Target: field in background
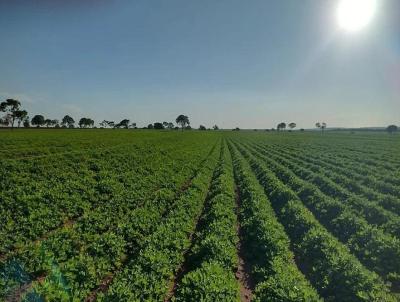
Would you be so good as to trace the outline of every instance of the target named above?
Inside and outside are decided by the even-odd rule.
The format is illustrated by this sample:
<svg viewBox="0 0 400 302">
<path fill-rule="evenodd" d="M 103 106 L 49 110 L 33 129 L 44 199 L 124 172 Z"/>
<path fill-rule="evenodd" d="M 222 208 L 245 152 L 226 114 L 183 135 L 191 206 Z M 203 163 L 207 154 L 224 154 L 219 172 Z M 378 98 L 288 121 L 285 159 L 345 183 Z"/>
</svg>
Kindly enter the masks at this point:
<svg viewBox="0 0 400 302">
<path fill-rule="evenodd" d="M 398 301 L 400 288 L 400 142 L 399 136 L 384 133 L 308 132 L 221 131 L 73 130 L 0 130 L 0 300 L 11 301 L 368 301 Z"/>
</svg>

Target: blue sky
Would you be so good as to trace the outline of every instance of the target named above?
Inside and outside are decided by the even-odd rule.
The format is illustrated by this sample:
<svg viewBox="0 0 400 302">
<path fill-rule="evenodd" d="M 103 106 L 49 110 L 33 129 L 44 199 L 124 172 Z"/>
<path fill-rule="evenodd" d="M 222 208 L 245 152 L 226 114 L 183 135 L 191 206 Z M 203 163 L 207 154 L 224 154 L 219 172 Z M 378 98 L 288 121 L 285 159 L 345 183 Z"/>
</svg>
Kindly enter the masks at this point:
<svg viewBox="0 0 400 302">
<path fill-rule="evenodd" d="M 142 126 L 154 121 L 173 121 L 181 113 L 189 116 L 193 126 L 217 124 L 221 127 L 262 128 L 275 127 L 279 121 L 296 122 L 299 127 L 312 127 L 316 121 L 325 121 L 331 126 L 382 126 L 391 123 L 400 124 L 400 2 L 396 0 L 381 0 L 376 16 L 368 27 L 357 33 L 348 33 L 339 29 L 335 16 L 338 0 L 252 0 L 205 0 L 199 1 L 177 0 L 97 0 L 77 1 L 45 0 L 25 1 L 0 1 L 0 98 L 17 97 L 29 111 L 30 115 L 43 114 L 47 117 L 61 119 L 63 115 L 70 114 L 77 119 L 86 115 L 98 121 L 105 119 L 117 121 L 127 117 Z"/>
</svg>

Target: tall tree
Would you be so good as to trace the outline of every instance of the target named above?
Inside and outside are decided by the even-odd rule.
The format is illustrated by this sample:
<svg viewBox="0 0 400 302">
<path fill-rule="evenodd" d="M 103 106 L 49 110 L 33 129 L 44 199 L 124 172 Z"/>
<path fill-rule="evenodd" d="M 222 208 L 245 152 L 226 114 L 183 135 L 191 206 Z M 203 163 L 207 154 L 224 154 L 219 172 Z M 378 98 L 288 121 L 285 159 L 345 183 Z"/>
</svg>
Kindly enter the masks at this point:
<svg viewBox="0 0 400 302">
<path fill-rule="evenodd" d="M 86 127 L 87 123 L 87 119 L 85 118 L 81 118 L 78 123 L 79 127 L 82 128 Z"/>
<path fill-rule="evenodd" d="M 45 124 L 48 129 L 50 126 L 52 126 L 52 120 L 50 119 L 45 119 Z"/>
<path fill-rule="evenodd" d="M 296 128 L 297 124 L 296 126 L 296 123 L 293 122 L 288 125 L 290 129 L 294 130 L 292 129 Z"/>
<path fill-rule="evenodd" d="M 114 126 L 117 128 L 124 128 L 128 129 L 130 120 L 126 119 L 123 119 L 121 122 Z"/>
<path fill-rule="evenodd" d="M 19 128 L 21 124 L 26 118 L 28 116 L 28 112 L 25 110 L 19 110 L 15 112 L 16 117 L 17 121 L 18 127 Z"/>
<path fill-rule="evenodd" d="M 16 120 L 19 113 L 21 104 L 18 100 L 12 99 L 8 99 L 5 101 L 0 103 L 0 112 L 5 112 L 6 114 L 6 116 L 10 117 L 7 119 L 2 118 L 4 119 L 2 120 L 8 120 L 11 125 L 13 129 L 15 121 Z"/>
<path fill-rule="evenodd" d="M 45 119 L 43 115 L 36 115 L 32 118 L 31 123 L 31 124 L 39 128 L 40 127 L 44 125 L 45 123 Z"/>
<path fill-rule="evenodd" d="M 93 127 L 94 123 L 94 120 L 93 120 L 89 118 L 81 118 L 78 124 L 80 128 L 82 128 Z"/>
<path fill-rule="evenodd" d="M 179 115 L 176 119 L 176 123 L 181 126 L 183 132 L 183 129 L 187 127 L 187 126 L 191 124 L 190 123 L 188 116 L 183 115 Z"/>
<path fill-rule="evenodd" d="M 52 120 L 51 121 L 51 125 L 54 127 L 59 127 L 59 120 L 55 119 L 54 119 Z"/>
<path fill-rule="evenodd" d="M 204 125 L 200 125 L 199 128 L 199 130 L 203 130 L 202 131 L 206 130 L 206 127 Z"/>
<path fill-rule="evenodd" d="M 69 115 L 65 115 L 63 118 L 61 123 L 62 125 L 70 128 L 74 126 L 75 123 L 74 119 L 70 116 Z"/>
<path fill-rule="evenodd" d="M 277 125 L 277 129 L 278 131 L 283 130 L 287 129 L 286 128 L 286 123 L 282 122 Z"/>
<path fill-rule="evenodd" d="M 219 130 L 219 127 L 216 125 L 214 125 L 213 128 L 215 130 Z"/>
<path fill-rule="evenodd" d="M 23 122 L 23 126 L 26 128 L 29 128 L 30 127 L 30 123 L 28 115 L 27 118 L 26 116 Z"/>
<path fill-rule="evenodd" d="M 164 128 L 163 123 L 157 122 L 156 121 L 153 125 L 153 128 L 159 130 L 165 129 Z"/>
</svg>

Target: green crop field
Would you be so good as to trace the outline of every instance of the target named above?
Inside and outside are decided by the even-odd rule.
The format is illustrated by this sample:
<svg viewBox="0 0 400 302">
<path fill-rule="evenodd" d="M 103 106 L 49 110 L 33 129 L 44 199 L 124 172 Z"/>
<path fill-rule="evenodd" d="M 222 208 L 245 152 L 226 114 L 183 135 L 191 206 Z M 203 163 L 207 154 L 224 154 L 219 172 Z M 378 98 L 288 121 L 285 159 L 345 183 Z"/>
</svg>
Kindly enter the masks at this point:
<svg viewBox="0 0 400 302">
<path fill-rule="evenodd" d="M 0 130 L 0 301 L 305 301 L 400 301 L 400 137 L 383 133 L 351 132 L 172 131 L 92 129 L 80 130 Z"/>
</svg>

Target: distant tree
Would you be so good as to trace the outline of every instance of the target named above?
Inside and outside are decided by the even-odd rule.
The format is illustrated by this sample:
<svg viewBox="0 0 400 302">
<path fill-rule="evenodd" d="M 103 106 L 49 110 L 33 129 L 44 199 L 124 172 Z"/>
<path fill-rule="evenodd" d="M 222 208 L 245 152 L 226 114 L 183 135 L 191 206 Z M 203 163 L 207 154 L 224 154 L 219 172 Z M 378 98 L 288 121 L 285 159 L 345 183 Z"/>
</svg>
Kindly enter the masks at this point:
<svg viewBox="0 0 400 302">
<path fill-rule="evenodd" d="M 179 128 L 180 127 L 176 126 L 175 125 L 174 130 L 179 130 Z"/>
<path fill-rule="evenodd" d="M 395 125 L 389 125 L 386 129 L 386 131 L 390 134 L 392 134 L 398 131 L 398 127 Z"/>
<path fill-rule="evenodd" d="M 110 128 L 114 128 L 115 126 L 115 122 L 113 121 L 107 121 L 107 123 Z"/>
<path fill-rule="evenodd" d="M 130 124 L 129 127 L 130 128 L 137 128 L 136 125 L 136 123 L 134 122 Z"/>
<path fill-rule="evenodd" d="M 86 127 L 87 119 L 85 118 L 81 118 L 78 123 L 79 127 L 81 128 Z"/>
<path fill-rule="evenodd" d="M 271 128 L 271 131 L 276 131 L 276 129 L 275 128 Z"/>
<path fill-rule="evenodd" d="M 176 119 L 176 123 L 181 126 L 183 132 L 183 129 L 189 125 L 190 125 L 190 122 L 188 116 L 183 115 L 179 115 Z"/>
<path fill-rule="evenodd" d="M 192 127 L 189 125 L 188 125 L 184 128 L 187 130 L 192 130 Z"/>
<path fill-rule="evenodd" d="M 213 130 L 219 130 L 219 127 L 216 125 L 214 125 L 213 128 Z"/>
<path fill-rule="evenodd" d="M 153 126 L 153 128 L 159 130 L 164 129 L 163 123 L 157 122 L 155 122 Z"/>
<path fill-rule="evenodd" d="M 23 125 L 25 128 L 29 128 L 30 127 L 30 123 L 28 115 L 24 120 L 23 123 Z"/>
<path fill-rule="evenodd" d="M 306 130 L 303 128 L 301 128 L 300 131 L 303 132 Z"/>
<path fill-rule="evenodd" d="M 237 127 L 232 130 L 234 131 L 240 131 L 240 129 L 241 128 Z"/>
<path fill-rule="evenodd" d="M 174 124 L 172 122 L 168 122 L 167 128 L 171 130 L 174 129 Z"/>
<path fill-rule="evenodd" d="M 90 127 L 94 127 L 94 120 L 93 120 L 89 118 L 87 120 L 87 126 Z"/>
<path fill-rule="evenodd" d="M 199 130 L 203 130 L 202 131 L 206 130 L 206 127 L 204 125 L 200 125 L 199 128 Z"/>
<path fill-rule="evenodd" d="M 288 125 L 291 130 L 294 130 L 292 129 L 296 128 L 297 124 L 296 126 L 296 123 L 293 122 Z"/>
<path fill-rule="evenodd" d="M 70 126 L 74 126 L 75 122 L 73 118 L 71 116 L 67 115 L 65 115 L 62 120 L 61 124 L 66 127 L 70 128 L 74 128 L 72 127 Z"/>
<path fill-rule="evenodd" d="M 104 128 L 107 128 L 108 124 L 108 121 L 104 120 L 98 124 L 100 125 L 100 126 Z"/>
<path fill-rule="evenodd" d="M 44 125 L 45 123 L 45 117 L 44 119 L 43 115 L 36 115 L 32 118 L 31 123 L 31 124 L 37 127 L 40 127 Z"/>
<path fill-rule="evenodd" d="M 45 119 L 45 123 L 44 123 L 48 129 L 52 124 L 52 120 L 50 119 Z"/>
<path fill-rule="evenodd" d="M 8 114 L 7 114 L 2 118 L 0 118 L 0 125 L 3 126 L 8 126 L 11 122 L 11 116 Z"/>
<path fill-rule="evenodd" d="M 164 121 L 162 124 L 164 128 L 168 128 L 168 122 Z"/>
<path fill-rule="evenodd" d="M 58 121 L 56 120 L 49 119 L 45 119 L 45 123 L 44 123 L 46 126 L 48 128 L 56 125 Z"/>
<path fill-rule="evenodd" d="M 51 122 L 52 126 L 59 128 L 59 120 L 55 119 L 54 118 Z"/>
<path fill-rule="evenodd" d="M 94 120 L 93 120 L 89 118 L 85 118 L 85 117 L 80 119 L 78 124 L 80 128 L 84 128 L 93 127 L 94 125 Z"/>
<path fill-rule="evenodd" d="M 7 125 L 10 124 L 13 129 L 15 121 L 21 113 L 20 110 L 21 104 L 18 100 L 12 99 L 8 99 L 5 101 L 0 103 L 0 112 L 5 112 L 7 116 L 2 118 L 4 124 L 8 121 Z"/>
<path fill-rule="evenodd" d="M 149 124 L 147 127 L 147 129 L 154 129 L 154 128 L 153 124 Z"/>
<path fill-rule="evenodd" d="M 123 119 L 121 122 L 116 125 L 115 124 L 115 128 L 123 128 L 128 129 L 130 120 L 126 119 Z"/>
<path fill-rule="evenodd" d="M 283 130 L 287 129 L 286 128 L 286 123 L 282 122 L 277 125 L 277 129 L 278 131 Z"/>
<path fill-rule="evenodd" d="M 15 116 L 17 120 L 18 125 L 18 129 L 20 127 L 21 123 L 25 120 L 28 115 L 28 112 L 25 110 L 19 110 L 15 112 Z"/>
<path fill-rule="evenodd" d="M 325 122 L 319 123 L 321 122 L 318 122 L 314 125 L 318 128 L 322 130 L 320 131 L 324 132 L 325 128 L 326 130 L 327 124 Z"/>
</svg>

